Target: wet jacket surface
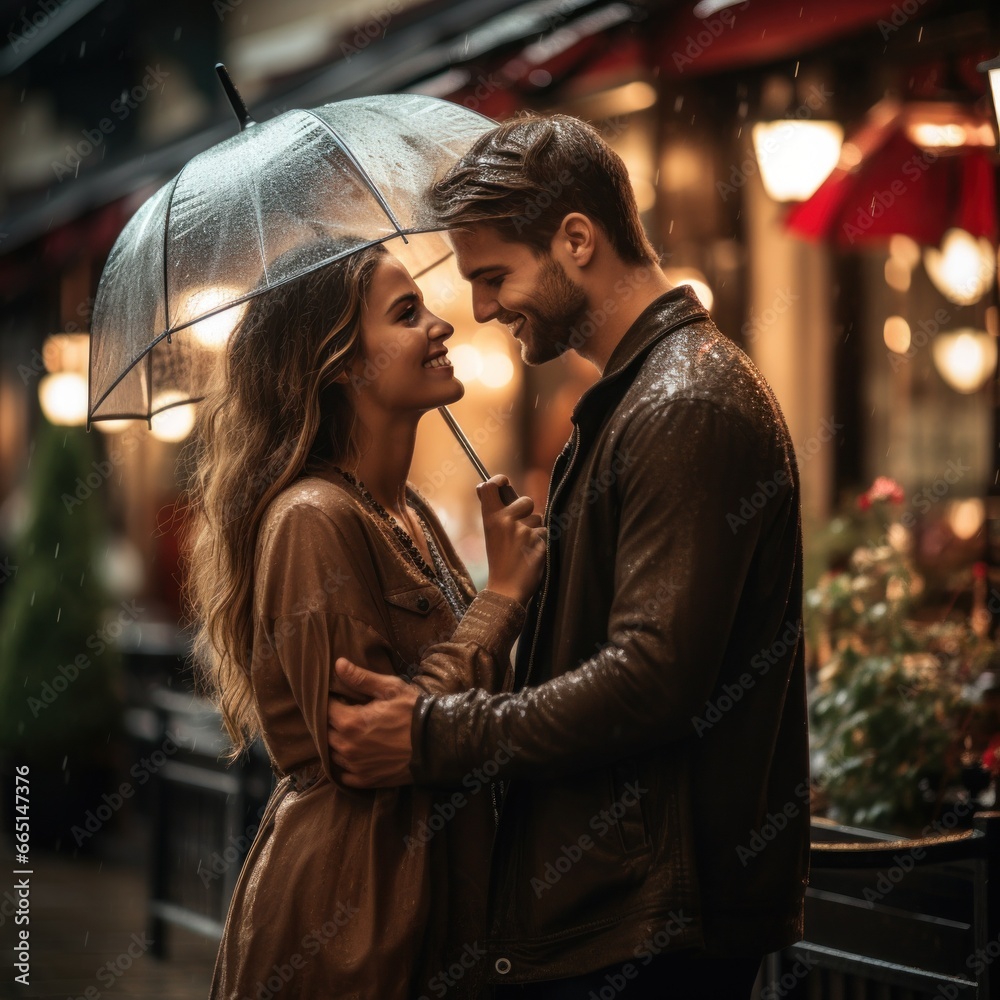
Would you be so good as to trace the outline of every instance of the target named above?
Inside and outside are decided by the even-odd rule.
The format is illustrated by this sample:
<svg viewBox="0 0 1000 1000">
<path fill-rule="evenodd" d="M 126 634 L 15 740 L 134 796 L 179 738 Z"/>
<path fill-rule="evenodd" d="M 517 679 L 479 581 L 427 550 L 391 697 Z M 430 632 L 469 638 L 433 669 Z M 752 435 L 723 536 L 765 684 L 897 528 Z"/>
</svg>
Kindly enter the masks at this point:
<svg viewBox="0 0 1000 1000">
<path fill-rule="evenodd" d="M 486 969 L 482 950 L 489 850 L 495 826 L 490 782 L 474 778 L 435 788 L 348 789 L 338 782 L 327 744 L 327 707 L 334 660 L 342 655 L 375 671 L 408 676 L 426 692 L 449 693 L 476 687 L 497 691 L 511 683 L 510 650 L 525 617 L 522 606 L 489 590 L 477 594 L 459 624 L 438 588 L 413 566 L 386 524 L 372 517 L 356 493 L 334 473 L 329 477 L 303 477 L 270 506 L 259 534 L 255 574 L 255 624 L 251 673 L 266 746 L 280 778 L 235 888 L 217 963 L 211 997 L 239 1000 L 261 996 L 364 998 L 388 1000 L 476 995 L 476 981 Z M 475 589 L 432 509 L 412 490 L 410 494 L 469 600 Z"/>
<path fill-rule="evenodd" d="M 489 962 L 495 982 L 515 982 L 567 977 L 622 962 L 641 968 L 662 951 L 690 947 L 721 953 L 763 954 L 800 938 L 808 858 L 808 781 L 799 482 L 792 443 L 773 393 L 746 355 L 718 331 L 690 289 L 684 285 L 657 299 L 627 331 L 600 378 L 575 407 L 573 435 L 555 464 L 546 513 L 550 542 L 546 574 L 518 645 L 515 691 L 492 697 L 484 692 L 422 697 L 415 712 L 413 775 L 420 782 L 454 781 L 507 748 L 501 773 L 509 781 L 494 849 L 489 910 Z"/>
</svg>

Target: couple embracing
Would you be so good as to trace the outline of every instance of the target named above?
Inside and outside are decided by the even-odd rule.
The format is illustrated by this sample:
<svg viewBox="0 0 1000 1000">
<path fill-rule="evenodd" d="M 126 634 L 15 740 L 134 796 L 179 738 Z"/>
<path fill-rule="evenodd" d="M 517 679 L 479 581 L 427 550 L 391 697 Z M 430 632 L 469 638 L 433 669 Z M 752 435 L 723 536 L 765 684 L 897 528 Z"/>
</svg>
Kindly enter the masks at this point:
<svg viewBox="0 0 1000 1000">
<path fill-rule="evenodd" d="M 799 484 L 792 443 L 773 393 L 748 358 L 720 333 L 688 286 L 670 287 L 643 230 L 623 163 L 590 126 L 560 115 L 519 117 L 485 134 L 431 193 L 480 320 L 504 322 L 532 366 L 574 349 L 602 373 L 573 410 L 573 434 L 554 465 L 544 520 L 526 497 L 504 506 L 500 475 L 478 486 L 489 566 L 487 585 L 478 593 L 432 507 L 407 482 L 421 415 L 464 394 L 446 356 L 452 326 L 429 311 L 413 278 L 383 246 L 363 250 L 250 303 L 227 351 L 227 378 L 207 409 L 204 447 L 193 489 L 199 524 L 189 575 L 201 656 L 236 752 L 261 735 L 279 779 L 235 890 L 212 984 L 212 998 L 581 998 L 747 998 L 764 954 L 800 938 L 808 854 L 808 814 L 800 807 L 762 851 L 747 848 L 770 814 L 784 813 L 807 777 Z M 755 518 L 733 532 L 726 517 L 764 481 L 780 484 Z M 751 672 L 751 660 L 764 653 L 771 667 Z"/>
</svg>

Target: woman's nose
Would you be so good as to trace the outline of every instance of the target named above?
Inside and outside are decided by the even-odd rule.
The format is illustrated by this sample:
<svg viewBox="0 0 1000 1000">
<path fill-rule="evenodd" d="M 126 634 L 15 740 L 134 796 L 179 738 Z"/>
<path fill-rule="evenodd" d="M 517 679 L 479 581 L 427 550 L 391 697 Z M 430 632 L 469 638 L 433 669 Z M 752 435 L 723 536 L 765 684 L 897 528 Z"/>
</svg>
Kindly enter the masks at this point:
<svg viewBox="0 0 1000 1000">
<path fill-rule="evenodd" d="M 429 330 L 429 340 L 445 340 L 454 334 L 454 327 L 448 322 L 440 317 L 433 315 L 431 324 Z"/>
</svg>

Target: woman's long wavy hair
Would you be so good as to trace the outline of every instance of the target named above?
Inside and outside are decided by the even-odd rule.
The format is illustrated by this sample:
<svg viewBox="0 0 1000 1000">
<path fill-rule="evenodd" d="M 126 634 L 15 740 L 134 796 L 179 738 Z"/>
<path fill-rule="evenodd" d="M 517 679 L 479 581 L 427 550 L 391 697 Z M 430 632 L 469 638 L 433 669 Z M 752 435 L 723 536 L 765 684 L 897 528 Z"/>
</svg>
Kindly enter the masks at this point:
<svg viewBox="0 0 1000 1000">
<path fill-rule="evenodd" d="M 345 384 L 335 381 L 361 354 L 360 331 L 363 305 L 376 267 L 386 250 L 377 244 L 252 299 L 229 341 L 222 375 L 201 406 L 187 509 L 190 529 L 185 580 L 188 615 L 194 627 L 194 661 L 201 685 L 219 706 L 232 746 L 231 758 L 237 757 L 261 730 L 250 681 L 250 663 L 253 633 L 254 567 L 258 531 L 269 504 L 302 473 L 334 463 L 353 465 L 357 456 L 352 431 L 354 412 Z"/>
</svg>

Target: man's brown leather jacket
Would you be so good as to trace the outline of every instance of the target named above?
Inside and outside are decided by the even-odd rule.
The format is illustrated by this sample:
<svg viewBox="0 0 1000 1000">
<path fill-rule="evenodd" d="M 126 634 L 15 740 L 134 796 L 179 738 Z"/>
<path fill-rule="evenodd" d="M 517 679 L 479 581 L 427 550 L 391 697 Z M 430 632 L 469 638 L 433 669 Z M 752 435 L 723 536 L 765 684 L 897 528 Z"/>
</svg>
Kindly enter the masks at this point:
<svg viewBox="0 0 1000 1000">
<path fill-rule="evenodd" d="M 491 696 L 482 691 L 420 699 L 414 719 L 413 777 L 420 783 L 459 782 L 478 771 L 508 779 L 493 856 L 488 959 L 497 983 L 564 978 L 621 962 L 626 978 L 666 949 L 704 948 L 711 952 L 761 954 L 799 939 L 808 862 L 809 797 L 802 613 L 802 557 L 798 474 L 790 435 L 770 387 L 743 352 L 720 333 L 690 289 L 682 285 L 654 301 L 624 335 L 601 378 L 576 405 L 572 438 L 555 464 L 546 512 L 550 551 L 540 592 L 532 603 L 517 654 L 515 692 Z"/>
</svg>

